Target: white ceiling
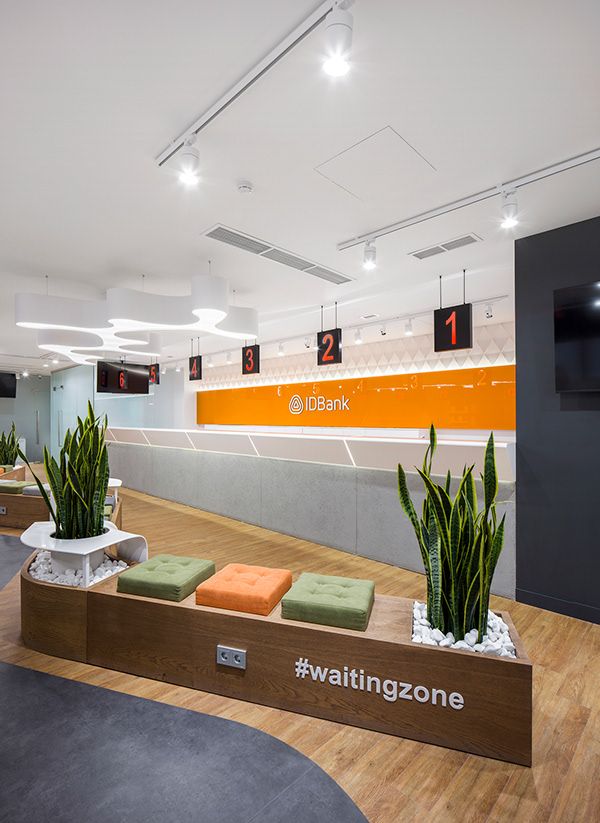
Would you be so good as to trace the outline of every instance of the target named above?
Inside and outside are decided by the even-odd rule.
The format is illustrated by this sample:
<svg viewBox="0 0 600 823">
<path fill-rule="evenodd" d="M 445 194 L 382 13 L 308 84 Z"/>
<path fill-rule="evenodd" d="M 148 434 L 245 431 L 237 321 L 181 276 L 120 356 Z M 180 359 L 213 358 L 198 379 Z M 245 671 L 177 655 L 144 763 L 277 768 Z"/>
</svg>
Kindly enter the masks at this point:
<svg viewBox="0 0 600 823">
<path fill-rule="evenodd" d="M 356 0 L 353 69 L 347 77 L 333 81 L 322 73 L 323 27 L 313 33 L 198 136 L 203 180 L 198 190 L 182 190 L 171 167 L 158 168 L 153 158 L 319 4 L 314 0 L 230 0 L 227 5 L 199 0 L 92 2 L 34 0 L 4 5 L 0 35 L 0 95 L 3 127 L 0 132 L 0 365 L 41 367 L 33 333 L 14 327 L 13 292 L 46 289 L 46 273 L 51 293 L 87 297 L 115 285 L 140 287 L 143 272 L 147 291 L 186 294 L 191 274 L 205 271 L 210 257 L 213 273 L 228 277 L 240 303 L 258 308 L 262 340 L 306 334 L 318 326 L 318 305 L 339 300 L 341 325 L 355 324 L 363 314 L 375 312 L 383 317 L 421 311 L 437 305 L 438 275 L 447 276 L 446 302 L 463 297 L 459 271 L 467 267 L 467 298 L 509 297 L 495 306 L 495 320 L 513 317 L 513 239 L 600 214 L 600 161 L 533 184 L 518 193 L 522 222 L 512 235 L 499 229 L 499 199 L 493 199 L 379 239 L 377 273 L 362 272 L 360 247 L 338 253 L 337 243 L 600 146 L 600 49 L 600 4 L 595 0 L 526 0 L 400 3 L 395 0 Z M 202 236 L 219 222 L 349 275 L 355 282 L 337 287 Z M 411 251 L 473 232 L 484 242 L 422 262 L 408 256 Z M 189 342 L 171 337 L 168 354 L 187 354 Z M 243 178 L 255 184 L 253 195 L 240 196 L 235 184 Z M 204 351 L 222 351 L 223 339 L 205 339 Z"/>
</svg>

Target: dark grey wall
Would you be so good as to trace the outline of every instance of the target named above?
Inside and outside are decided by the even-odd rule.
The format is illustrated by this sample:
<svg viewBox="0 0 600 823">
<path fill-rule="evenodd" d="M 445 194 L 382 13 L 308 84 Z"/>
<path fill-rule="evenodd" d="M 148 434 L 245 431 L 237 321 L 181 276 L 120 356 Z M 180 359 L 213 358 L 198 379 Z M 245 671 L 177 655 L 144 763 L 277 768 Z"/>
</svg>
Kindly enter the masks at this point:
<svg viewBox="0 0 600 823">
<path fill-rule="evenodd" d="M 515 244 L 517 384 L 517 600 L 591 621 L 600 624 L 600 393 L 558 395 L 555 390 L 554 357 L 553 290 L 560 288 L 600 280 L 600 217 L 519 240 Z"/>
</svg>

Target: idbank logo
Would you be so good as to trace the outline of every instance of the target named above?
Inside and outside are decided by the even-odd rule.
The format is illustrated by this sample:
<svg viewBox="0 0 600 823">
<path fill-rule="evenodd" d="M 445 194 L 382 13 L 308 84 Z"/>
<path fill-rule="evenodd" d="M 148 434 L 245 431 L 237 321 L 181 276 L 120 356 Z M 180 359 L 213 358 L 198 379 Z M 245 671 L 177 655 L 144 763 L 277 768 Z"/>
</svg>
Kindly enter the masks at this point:
<svg viewBox="0 0 600 823">
<path fill-rule="evenodd" d="M 344 395 L 340 398 L 331 399 L 327 398 L 322 395 L 312 396 L 308 396 L 303 399 L 297 394 L 290 399 L 289 406 L 290 413 L 296 415 L 306 412 L 339 411 L 350 411 L 350 399 Z"/>
<path fill-rule="evenodd" d="M 290 399 L 289 406 L 289 410 L 291 414 L 297 415 L 302 413 L 304 409 L 304 405 L 301 397 L 296 394 Z"/>
</svg>

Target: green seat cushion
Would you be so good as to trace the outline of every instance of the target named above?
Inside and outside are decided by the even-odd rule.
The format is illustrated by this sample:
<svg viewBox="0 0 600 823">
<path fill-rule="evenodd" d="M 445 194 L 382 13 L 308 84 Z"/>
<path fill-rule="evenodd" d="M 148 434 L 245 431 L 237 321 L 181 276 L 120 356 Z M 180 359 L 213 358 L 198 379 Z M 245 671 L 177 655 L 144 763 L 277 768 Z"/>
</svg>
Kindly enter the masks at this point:
<svg viewBox="0 0 600 823">
<path fill-rule="evenodd" d="M 366 631 L 374 600 L 374 582 L 369 580 L 348 578 L 310 573 L 303 573 L 282 599 L 282 618 L 296 620 L 362 631 Z"/>
<path fill-rule="evenodd" d="M 215 572 L 215 565 L 212 561 L 191 557 L 182 557 L 165 554 L 160 554 L 120 574 L 117 583 L 117 591 L 125 593 L 174 601 L 179 602 L 193 592 L 200 583 L 212 576 Z"/>
<path fill-rule="evenodd" d="M 1 476 L 0 477 L 0 494 L 22 494 L 25 488 L 36 484 L 29 481 L 24 481 L 8 480 L 2 481 Z"/>
<path fill-rule="evenodd" d="M 113 511 L 113 506 L 111 505 L 105 505 L 104 508 L 104 517 L 109 519 L 112 515 Z"/>
</svg>

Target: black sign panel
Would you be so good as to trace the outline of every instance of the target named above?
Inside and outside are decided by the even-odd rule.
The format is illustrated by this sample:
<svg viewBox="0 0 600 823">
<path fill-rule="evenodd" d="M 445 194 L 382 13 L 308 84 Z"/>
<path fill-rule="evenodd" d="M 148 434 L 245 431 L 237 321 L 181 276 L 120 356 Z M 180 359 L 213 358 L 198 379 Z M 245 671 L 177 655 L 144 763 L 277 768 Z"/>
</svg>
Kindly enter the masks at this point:
<svg viewBox="0 0 600 823">
<path fill-rule="evenodd" d="M 341 364 L 342 360 L 342 330 L 339 328 L 319 332 L 317 336 L 317 343 L 318 347 L 317 358 L 317 365 Z"/>
<path fill-rule="evenodd" d="M 153 364 L 149 365 L 148 370 L 149 379 L 149 383 L 153 385 L 160 385 L 160 366 L 157 362 Z"/>
<path fill-rule="evenodd" d="M 188 375 L 190 381 L 202 379 L 202 355 L 189 356 L 189 371 Z"/>
<path fill-rule="evenodd" d="M 472 348 L 473 342 L 472 304 L 467 303 L 436 310 L 434 311 L 434 351 L 439 352 Z"/>
<path fill-rule="evenodd" d="M 256 344 L 254 345 L 247 346 L 242 349 L 242 374 L 258 374 L 260 371 L 260 346 Z"/>
<path fill-rule="evenodd" d="M 149 384 L 149 370 L 147 365 L 130 363 L 126 364 L 107 361 L 100 361 L 97 365 L 97 382 L 96 389 L 98 393 L 148 394 Z"/>
</svg>

